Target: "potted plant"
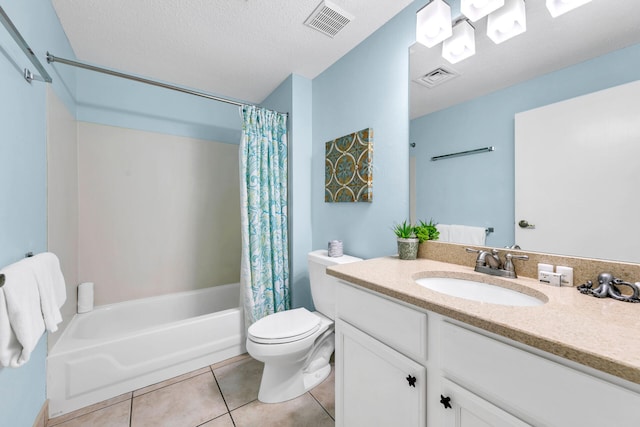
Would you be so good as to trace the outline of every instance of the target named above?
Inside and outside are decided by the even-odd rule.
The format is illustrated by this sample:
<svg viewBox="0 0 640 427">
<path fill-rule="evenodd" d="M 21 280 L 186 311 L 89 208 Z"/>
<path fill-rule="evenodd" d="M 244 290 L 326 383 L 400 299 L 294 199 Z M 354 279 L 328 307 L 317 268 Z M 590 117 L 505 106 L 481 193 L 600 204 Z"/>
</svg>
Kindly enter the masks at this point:
<svg viewBox="0 0 640 427">
<path fill-rule="evenodd" d="M 431 219 L 427 224 L 421 220 L 418 225 L 414 227 L 414 232 L 415 236 L 419 239 L 419 243 L 422 243 L 428 240 L 438 240 L 440 233 Z"/>
<path fill-rule="evenodd" d="M 399 258 L 405 260 L 416 260 L 419 243 L 419 239 L 416 237 L 414 227 L 405 220 L 401 223 L 395 225 L 394 230 L 397 237 L 397 243 Z"/>
</svg>

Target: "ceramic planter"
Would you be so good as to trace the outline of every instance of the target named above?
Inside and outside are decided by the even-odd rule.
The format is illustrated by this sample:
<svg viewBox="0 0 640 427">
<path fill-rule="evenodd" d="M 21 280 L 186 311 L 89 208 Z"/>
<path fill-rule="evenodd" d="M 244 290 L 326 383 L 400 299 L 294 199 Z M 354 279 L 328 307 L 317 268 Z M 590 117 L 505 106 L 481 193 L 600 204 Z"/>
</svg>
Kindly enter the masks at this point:
<svg viewBox="0 0 640 427">
<path fill-rule="evenodd" d="M 416 260 L 419 244 L 419 240 L 416 238 L 398 238 L 397 241 L 398 250 L 399 258 L 405 260 Z"/>
</svg>

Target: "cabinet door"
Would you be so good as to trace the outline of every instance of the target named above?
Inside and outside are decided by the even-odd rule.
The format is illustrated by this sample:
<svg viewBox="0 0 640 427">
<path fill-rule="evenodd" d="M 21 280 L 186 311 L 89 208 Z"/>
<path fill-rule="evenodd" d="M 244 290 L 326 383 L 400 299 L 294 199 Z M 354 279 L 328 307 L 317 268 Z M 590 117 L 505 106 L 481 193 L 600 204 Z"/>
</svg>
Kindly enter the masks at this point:
<svg viewBox="0 0 640 427">
<path fill-rule="evenodd" d="M 426 427 L 426 373 L 424 367 L 340 319 L 336 319 L 336 423 L 338 427 L 381 426 Z"/>
<path fill-rule="evenodd" d="M 442 392 L 441 396 L 437 396 L 442 404 L 441 411 L 442 426 L 451 427 L 524 427 L 530 425 L 525 423 L 499 408 L 469 391 L 446 379 L 442 379 Z"/>
</svg>

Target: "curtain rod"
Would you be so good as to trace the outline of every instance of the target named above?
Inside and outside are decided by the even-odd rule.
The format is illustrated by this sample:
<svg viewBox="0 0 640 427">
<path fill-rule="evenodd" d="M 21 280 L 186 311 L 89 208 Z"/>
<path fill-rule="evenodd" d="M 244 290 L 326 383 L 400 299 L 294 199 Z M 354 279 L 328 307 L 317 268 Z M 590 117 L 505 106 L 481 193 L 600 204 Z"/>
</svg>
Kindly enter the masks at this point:
<svg viewBox="0 0 640 427">
<path fill-rule="evenodd" d="M 2 7 L 0 5 L 0 21 L 26 56 L 36 68 L 40 74 L 39 78 L 31 73 L 32 72 L 25 67 L 23 77 L 30 83 L 34 78 L 48 83 L 52 83 L 52 79 L 35 55 L 33 51 L 13 23 Z"/>
<path fill-rule="evenodd" d="M 249 105 L 240 102 L 225 98 L 216 96 L 203 92 L 177 86 L 120 72 L 100 67 L 77 61 L 57 57 L 47 51 L 47 62 L 52 64 L 56 62 L 72 66 L 102 73 L 155 86 L 205 98 L 217 101 L 242 107 L 244 105 Z M 282 113 L 287 115 L 289 113 Z"/>
</svg>

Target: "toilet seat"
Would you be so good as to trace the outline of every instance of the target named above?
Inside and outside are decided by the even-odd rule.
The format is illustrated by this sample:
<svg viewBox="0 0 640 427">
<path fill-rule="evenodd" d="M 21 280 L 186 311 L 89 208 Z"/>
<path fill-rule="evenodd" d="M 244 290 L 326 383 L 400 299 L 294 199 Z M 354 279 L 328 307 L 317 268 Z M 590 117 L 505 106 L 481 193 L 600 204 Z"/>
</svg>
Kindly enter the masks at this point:
<svg viewBox="0 0 640 427">
<path fill-rule="evenodd" d="M 265 317 L 259 320 L 250 326 L 248 330 L 248 338 L 254 342 L 264 344 L 279 344 L 292 342 L 301 340 L 312 335 L 317 332 L 321 325 L 321 318 L 317 315 L 310 312 L 304 308 L 295 309 L 276 313 Z"/>
</svg>

